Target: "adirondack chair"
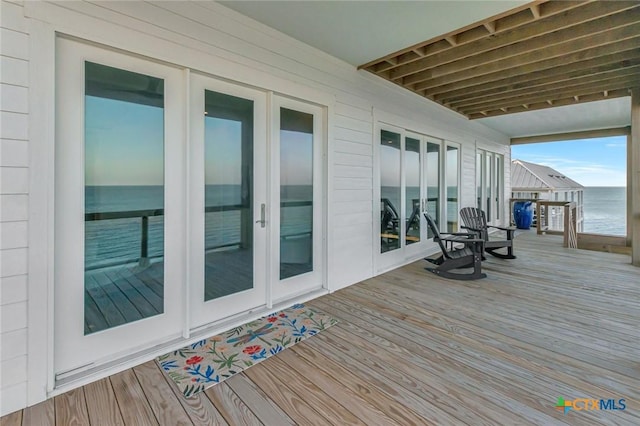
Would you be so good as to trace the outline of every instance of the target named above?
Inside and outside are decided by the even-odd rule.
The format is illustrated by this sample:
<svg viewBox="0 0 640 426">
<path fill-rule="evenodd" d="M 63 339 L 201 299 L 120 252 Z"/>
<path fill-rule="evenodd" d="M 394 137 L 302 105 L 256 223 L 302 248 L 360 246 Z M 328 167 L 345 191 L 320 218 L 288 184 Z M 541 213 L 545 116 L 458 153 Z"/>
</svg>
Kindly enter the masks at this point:
<svg viewBox="0 0 640 426">
<path fill-rule="evenodd" d="M 461 217 L 464 224 L 462 228 L 476 234 L 476 236 L 484 241 L 484 251 L 496 257 L 504 259 L 515 259 L 516 257 L 513 253 L 513 239 L 516 228 L 512 227 L 507 227 L 491 226 L 487 225 L 486 215 L 483 210 L 475 207 L 465 207 L 460 210 Z M 506 240 L 491 240 L 489 237 L 489 228 L 493 228 L 506 232 Z M 506 248 L 507 254 L 495 252 L 496 250 Z"/>
<path fill-rule="evenodd" d="M 445 233 L 441 234 L 434 220 L 428 213 L 424 213 L 427 223 L 433 234 L 433 240 L 438 243 L 441 250 L 441 255 L 434 259 L 426 258 L 426 260 L 437 266 L 433 267 L 425 267 L 429 271 L 445 278 L 460 280 L 473 280 L 486 277 L 486 274 L 481 272 L 481 263 L 483 239 L 476 238 L 475 234 L 465 233 Z M 473 272 L 450 272 L 453 270 L 462 268 L 473 268 Z M 456 247 L 456 244 L 462 244 L 462 247 Z"/>
</svg>

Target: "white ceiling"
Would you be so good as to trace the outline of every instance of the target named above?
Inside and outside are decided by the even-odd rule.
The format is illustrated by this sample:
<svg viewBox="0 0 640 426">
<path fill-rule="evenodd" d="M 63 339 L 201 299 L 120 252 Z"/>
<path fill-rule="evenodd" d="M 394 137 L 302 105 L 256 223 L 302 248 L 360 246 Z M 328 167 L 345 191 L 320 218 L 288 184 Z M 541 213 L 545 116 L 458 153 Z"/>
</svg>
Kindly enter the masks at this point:
<svg viewBox="0 0 640 426">
<path fill-rule="evenodd" d="M 527 1 L 513 0 L 382 1 L 220 1 L 225 6 L 355 66 L 363 64 L 412 45 L 446 33 L 527 3 Z M 608 100 L 476 120 L 511 137 L 525 136 L 617 127 L 630 125 L 630 97 Z"/>
<path fill-rule="evenodd" d="M 517 137 L 591 130 L 622 127 L 630 125 L 631 115 L 631 106 L 630 97 L 622 97 L 613 99 L 545 109 L 480 119 L 475 121 L 482 123 L 511 137 Z"/>
<path fill-rule="evenodd" d="M 353 65 L 358 66 L 412 45 L 449 32 L 524 4 L 528 1 L 503 0 L 497 1 L 478 0 L 436 1 L 270 1 L 221 1 L 222 4 L 305 43 L 324 51 Z"/>
</svg>

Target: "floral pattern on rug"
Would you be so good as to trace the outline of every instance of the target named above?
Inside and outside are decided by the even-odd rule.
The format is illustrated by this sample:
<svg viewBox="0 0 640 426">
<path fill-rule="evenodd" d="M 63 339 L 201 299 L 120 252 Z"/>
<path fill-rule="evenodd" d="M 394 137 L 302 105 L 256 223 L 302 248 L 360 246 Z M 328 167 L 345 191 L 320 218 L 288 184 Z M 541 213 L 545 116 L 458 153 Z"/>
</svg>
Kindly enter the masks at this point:
<svg viewBox="0 0 640 426">
<path fill-rule="evenodd" d="M 159 357 L 155 360 L 162 369 L 174 382 L 182 393 L 188 397 L 204 390 L 266 359 L 271 356 L 336 324 L 337 320 L 322 312 L 307 307 L 303 304 L 297 304 L 289 308 L 269 315 L 230 330 Z"/>
</svg>

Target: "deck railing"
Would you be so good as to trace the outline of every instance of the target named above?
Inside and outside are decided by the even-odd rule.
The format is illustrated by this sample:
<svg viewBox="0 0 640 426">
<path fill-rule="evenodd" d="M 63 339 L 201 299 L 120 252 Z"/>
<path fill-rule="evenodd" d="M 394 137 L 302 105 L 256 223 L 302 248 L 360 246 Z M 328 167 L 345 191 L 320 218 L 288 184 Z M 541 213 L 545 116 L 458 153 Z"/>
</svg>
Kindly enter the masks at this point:
<svg viewBox="0 0 640 426">
<path fill-rule="evenodd" d="M 577 206 L 576 202 L 537 200 L 536 207 L 537 225 L 536 223 L 537 234 L 545 233 L 550 234 L 563 235 L 563 243 L 564 247 L 577 248 L 577 216 L 578 218 Z"/>
</svg>

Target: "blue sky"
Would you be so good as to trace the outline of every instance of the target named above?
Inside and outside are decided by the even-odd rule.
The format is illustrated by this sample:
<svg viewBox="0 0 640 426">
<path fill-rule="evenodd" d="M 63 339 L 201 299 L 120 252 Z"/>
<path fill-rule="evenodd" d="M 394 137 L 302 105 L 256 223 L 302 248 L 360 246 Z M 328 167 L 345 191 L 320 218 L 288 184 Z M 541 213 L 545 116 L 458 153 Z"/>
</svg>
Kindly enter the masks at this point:
<svg viewBox="0 0 640 426">
<path fill-rule="evenodd" d="M 618 137 L 586 139 L 581 140 L 520 145 L 515 145 L 511 147 L 512 158 L 548 166 L 553 168 L 585 186 L 626 186 L 626 136 L 616 136 Z"/>
</svg>

